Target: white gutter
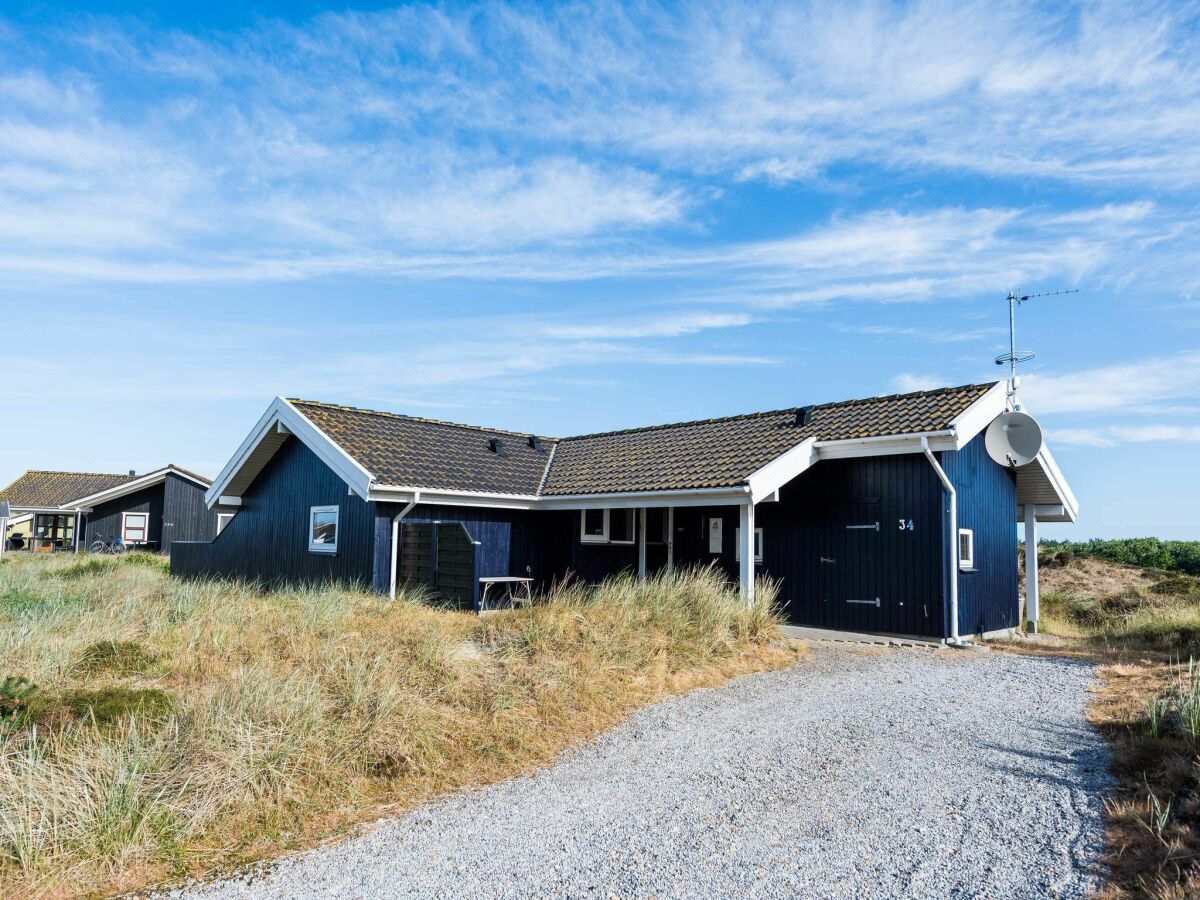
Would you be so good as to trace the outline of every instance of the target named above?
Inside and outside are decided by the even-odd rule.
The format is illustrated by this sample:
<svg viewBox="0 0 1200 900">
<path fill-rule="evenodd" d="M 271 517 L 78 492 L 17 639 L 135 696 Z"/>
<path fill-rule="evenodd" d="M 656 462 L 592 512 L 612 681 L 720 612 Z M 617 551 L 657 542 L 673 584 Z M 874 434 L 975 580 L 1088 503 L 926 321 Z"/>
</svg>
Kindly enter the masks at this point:
<svg viewBox="0 0 1200 900">
<path fill-rule="evenodd" d="M 395 600 L 397 592 L 397 571 L 399 544 L 399 523 L 420 501 L 420 491 L 416 490 L 408 504 L 398 513 L 394 517 L 392 522 L 390 579 L 389 596 L 391 600 Z"/>
<path fill-rule="evenodd" d="M 952 483 L 930 449 L 927 437 L 921 436 L 921 448 L 949 496 L 951 563 L 950 590 L 950 635 L 946 643 L 959 646 L 963 643 L 959 635 L 958 598 L 959 565 L 956 491 Z"/>
</svg>

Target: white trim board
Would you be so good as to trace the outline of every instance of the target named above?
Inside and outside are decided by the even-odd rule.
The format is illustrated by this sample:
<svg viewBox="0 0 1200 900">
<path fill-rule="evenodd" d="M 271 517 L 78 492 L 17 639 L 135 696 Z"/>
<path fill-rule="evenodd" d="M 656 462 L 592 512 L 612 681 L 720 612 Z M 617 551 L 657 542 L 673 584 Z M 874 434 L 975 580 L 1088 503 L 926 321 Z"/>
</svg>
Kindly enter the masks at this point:
<svg viewBox="0 0 1200 900">
<path fill-rule="evenodd" d="M 508 494 L 376 483 L 372 475 L 286 399 L 277 396 L 206 492 L 208 507 L 240 504 L 240 496 L 289 436 L 296 436 L 346 483 L 351 493 L 373 502 L 410 503 L 419 495 L 422 504 L 518 509 L 565 509 L 712 506 L 744 506 L 777 499 L 779 489 L 820 460 L 922 453 L 924 445 L 934 452 L 959 450 L 979 434 L 1005 407 L 1005 383 L 997 382 L 957 417 L 949 428 L 933 431 L 829 441 L 807 438 L 747 476 L 744 483 L 728 487 L 563 495 Z M 1074 499 L 1047 449 L 1038 461 L 1069 509 Z"/>
<path fill-rule="evenodd" d="M 169 474 L 174 474 L 207 489 L 210 483 L 201 478 L 180 470 L 172 466 L 166 466 L 108 489 L 78 498 L 69 504 L 71 508 L 88 506 L 92 507 L 163 482 Z"/>
</svg>

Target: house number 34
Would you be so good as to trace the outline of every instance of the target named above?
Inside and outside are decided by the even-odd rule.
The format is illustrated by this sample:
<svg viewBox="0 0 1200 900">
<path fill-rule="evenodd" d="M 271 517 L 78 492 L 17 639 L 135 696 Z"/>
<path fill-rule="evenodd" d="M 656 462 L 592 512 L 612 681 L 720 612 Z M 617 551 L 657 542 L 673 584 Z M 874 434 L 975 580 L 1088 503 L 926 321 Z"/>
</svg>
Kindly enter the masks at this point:
<svg viewBox="0 0 1200 900">
<path fill-rule="evenodd" d="M 915 531 L 915 526 L 913 520 L 907 520 L 902 518 L 898 520 L 899 522 L 899 531 Z"/>
</svg>

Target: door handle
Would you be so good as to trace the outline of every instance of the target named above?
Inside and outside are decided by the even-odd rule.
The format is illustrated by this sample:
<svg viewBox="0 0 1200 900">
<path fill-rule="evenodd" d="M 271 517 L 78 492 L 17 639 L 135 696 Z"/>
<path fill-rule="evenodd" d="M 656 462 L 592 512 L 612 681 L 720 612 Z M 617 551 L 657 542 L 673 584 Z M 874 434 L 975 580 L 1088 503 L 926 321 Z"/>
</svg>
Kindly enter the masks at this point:
<svg viewBox="0 0 1200 900">
<path fill-rule="evenodd" d="M 836 562 L 836 560 L 831 558 L 824 557 L 820 557 L 820 562 L 826 564 L 832 564 Z"/>
</svg>

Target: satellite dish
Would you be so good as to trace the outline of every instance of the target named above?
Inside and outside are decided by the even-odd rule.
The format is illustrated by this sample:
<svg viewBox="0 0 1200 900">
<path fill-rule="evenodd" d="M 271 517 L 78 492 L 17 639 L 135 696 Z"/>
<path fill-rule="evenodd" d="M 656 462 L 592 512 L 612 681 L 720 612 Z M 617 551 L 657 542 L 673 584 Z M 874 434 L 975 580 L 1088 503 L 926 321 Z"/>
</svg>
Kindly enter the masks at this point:
<svg viewBox="0 0 1200 900">
<path fill-rule="evenodd" d="M 989 425 L 985 437 L 985 446 L 989 456 L 999 464 L 1009 467 L 1017 467 L 1025 465 L 1034 460 L 1043 446 L 1042 428 L 1032 416 L 1021 412 L 1007 412 L 1000 415 Z"/>
</svg>

